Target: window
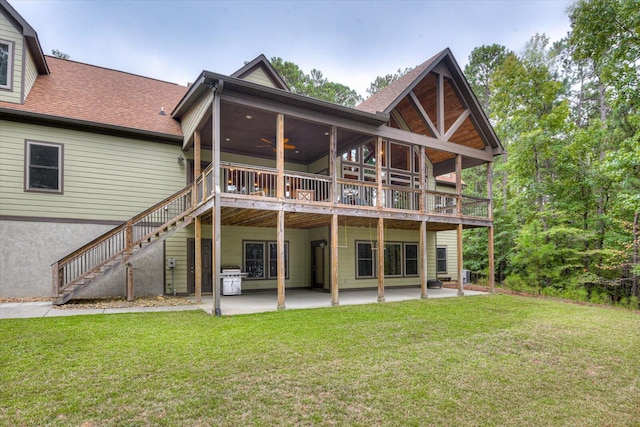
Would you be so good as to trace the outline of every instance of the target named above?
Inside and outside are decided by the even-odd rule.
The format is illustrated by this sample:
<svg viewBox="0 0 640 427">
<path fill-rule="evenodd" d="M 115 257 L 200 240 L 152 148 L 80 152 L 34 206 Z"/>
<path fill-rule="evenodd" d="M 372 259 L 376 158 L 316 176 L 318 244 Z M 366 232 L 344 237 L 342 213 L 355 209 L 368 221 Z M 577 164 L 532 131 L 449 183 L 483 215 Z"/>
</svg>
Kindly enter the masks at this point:
<svg viewBox="0 0 640 427">
<path fill-rule="evenodd" d="M 35 191 L 59 193 L 63 193 L 63 182 L 62 178 L 63 174 L 62 162 L 63 158 L 63 145 L 59 144 L 27 141 L 25 151 L 25 191 Z"/>
<path fill-rule="evenodd" d="M 13 43 L 8 41 L 0 40 L 0 89 L 11 89 L 12 87 L 13 56 Z"/>
<path fill-rule="evenodd" d="M 418 243 L 410 243 L 393 242 L 389 243 L 385 243 L 384 258 L 384 273 L 385 277 L 404 277 L 419 276 L 419 270 L 418 269 L 419 247 Z M 356 278 L 360 279 L 367 278 L 375 278 L 379 275 L 376 270 L 377 262 L 377 256 L 374 257 L 376 246 L 375 242 L 364 241 L 356 242 Z"/>
<path fill-rule="evenodd" d="M 437 247 L 436 252 L 437 269 L 437 273 L 446 273 L 447 271 L 447 248 L 445 247 Z"/>
<path fill-rule="evenodd" d="M 277 279 L 277 242 L 269 242 L 269 278 Z M 285 242 L 284 249 L 285 278 L 289 278 L 288 257 L 288 242 Z"/>
<path fill-rule="evenodd" d="M 385 243 L 384 260 L 384 272 L 385 276 L 396 276 L 394 277 L 402 276 L 402 243 Z"/>
<path fill-rule="evenodd" d="M 418 276 L 418 255 L 419 251 L 418 248 L 418 244 L 412 243 L 404 243 L 404 249 L 405 271 L 404 269 L 405 276 Z"/>
<path fill-rule="evenodd" d="M 411 162 L 410 147 L 394 143 L 390 143 L 390 154 L 391 168 L 400 170 L 411 171 Z"/>
<path fill-rule="evenodd" d="M 265 251 L 263 242 L 244 242 L 244 270 L 247 274 L 247 278 L 260 279 L 265 278 L 264 263 L 264 259 Z"/>
<path fill-rule="evenodd" d="M 372 242 L 356 242 L 356 259 L 357 266 L 356 277 L 359 278 L 371 278 L 375 277 L 374 273 L 373 252 Z"/>
<path fill-rule="evenodd" d="M 277 242 L 267 241 L 243 241 L 244 251 L 244 270 L 247 274 L 247 279 L 277 279 Z M 288 242 L 285 242 L 285 277 L 289 278 L 288 246 Z"/>
</svg>

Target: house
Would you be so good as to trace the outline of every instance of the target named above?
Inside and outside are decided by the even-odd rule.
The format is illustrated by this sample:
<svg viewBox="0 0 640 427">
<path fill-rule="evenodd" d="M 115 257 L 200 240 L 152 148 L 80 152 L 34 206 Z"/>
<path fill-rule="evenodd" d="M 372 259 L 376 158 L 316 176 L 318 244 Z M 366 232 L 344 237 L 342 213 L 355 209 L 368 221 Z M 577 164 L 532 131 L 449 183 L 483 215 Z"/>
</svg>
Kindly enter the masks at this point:
<svg viewBox="0 0 640 427">
<path fill-rule="evenodd" d="M 235 267 L 245 274 L 242 290 L 274 290 L 278 295 L 278 308 L 286 308 L 286 289 L 307 288 L 331 293 L 332 305 L 339 305 L 339 291 L 375 287 L 382 302 L 387 287 L 415 286 L 417 295 L 428 296 L 427 280 L 436 278 L 439 270 L 455 281 L 462 275 L 462 229 L 472 227 L 485 227 L 489 234 L 490 278 L 493 270 L 493 222 L 491 204 L 491 164 L 504 151 L 449 49 L 443 50 L 354 109 L 294 94 L 262 54 L 229 76 L 203 71 L 189 87 L 44 55 L 35 30 L 4 0 L 0 0 L 0 223 L 0 297 L 54 297 L 59 304 L 79 296 L 189 294 L 213 293 L 216 310 L 220 314 L 220 285 L 224 268 Z M 463 195 L 461 170 L 470 167 L 486 168 L 488 199 Z"/>
</svg>

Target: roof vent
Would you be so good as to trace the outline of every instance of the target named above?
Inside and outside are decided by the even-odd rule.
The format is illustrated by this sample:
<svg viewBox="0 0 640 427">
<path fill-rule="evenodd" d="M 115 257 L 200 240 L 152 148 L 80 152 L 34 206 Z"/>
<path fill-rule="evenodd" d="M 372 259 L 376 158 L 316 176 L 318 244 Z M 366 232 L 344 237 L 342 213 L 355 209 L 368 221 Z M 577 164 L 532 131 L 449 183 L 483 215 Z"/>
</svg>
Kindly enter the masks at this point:
<svg viewBox="0 0 640 427">
<path fill-rule="evenodd" d="M 162 106 L 160 111 L 159 114 L 164 116 L 165 115 L 166 115 L 165 111 L 163 106 Z"/>
</svg>

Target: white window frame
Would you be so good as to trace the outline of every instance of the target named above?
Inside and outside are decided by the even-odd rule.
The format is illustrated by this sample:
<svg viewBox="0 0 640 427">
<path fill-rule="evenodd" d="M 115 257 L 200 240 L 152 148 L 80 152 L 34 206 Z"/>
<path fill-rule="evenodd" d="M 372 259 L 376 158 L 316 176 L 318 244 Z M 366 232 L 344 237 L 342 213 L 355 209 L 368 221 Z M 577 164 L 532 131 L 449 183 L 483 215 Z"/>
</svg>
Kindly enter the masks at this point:
<svg viewBox="0 0 640 427">
<path fill-rule="evenodd" d="M 0 44 L 8 46 L 7 70 L 7 84 L 0 84 L 0 89 L 8 90 L 12 90 L 13 84 L 13 78 L 14 56 L 14 42 L 0 39 Z"/>
<path fill-rule="evenodd" d="M 25 140 L 25 155 L 24 178 L 24 190 L 30 192 L 38 192 L 54 194 L 64 194 L 63 187 L 64 181 L 63 177 L 64 173 L 64 166 L 63 162 L 64 158 L 64 145 L 59 143 Z M 53 189 L 37 188 L 31 186 L 31 180 L 30 171 L 32 166 L 31 163 L 31 146 L 43 146 L 54 147 L 58 149 L 58 164 L 57 168 L 58 174 L 58 189 Z"/>
</svg>

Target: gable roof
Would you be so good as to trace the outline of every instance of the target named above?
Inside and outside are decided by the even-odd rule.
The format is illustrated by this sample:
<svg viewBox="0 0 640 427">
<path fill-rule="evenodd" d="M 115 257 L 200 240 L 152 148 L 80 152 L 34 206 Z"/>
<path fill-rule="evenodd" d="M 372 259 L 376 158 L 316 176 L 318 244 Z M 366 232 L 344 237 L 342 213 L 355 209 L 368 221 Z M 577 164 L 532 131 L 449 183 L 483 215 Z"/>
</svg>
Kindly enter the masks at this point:
<svg viewBox="0 0 640 427">
<path fill-rule="evenodd" d="M 414 68 L 406 74 L 374 94 L 358 105 L 355 108 L 362 111 L 366 111 L 372 113 L 383 112 L 388 114 L 413 87 L 417 85 L 420 80 L 432 69 L 437 59 L 446 51 L 441 51 L 423 63 Z"/>
<path fill-rule="evenodd" d="M 263 54 L 261 54 L 253 60 L 249 62 L 244 66 L 232 74 L 231 77 L 245 80 L 248 77 L 255 72 L 260 69 L 265 73 L 266 77 L 270 80 L 274 87 L 290 92 L 290 89 L 270 62 Z"/>
<path fill-rule="evenodd" d="M 0 0 L 0 11 L 5 11 L 9 18 L 22 33 L 35 62 L 37 69 L 40 74 L 48 74 L 49 70 L 47 62 L 45 58 L 36 32 L 6 0 Z"/>
<path fill-rule="evenodd" d="M 53 120 L 63 123 L 87 126 L 96 126 L 124 132 L 148 134 L 167 138 L 182 137 L 182 130 L 179 122 L 172 118 L 169 113 L 187 91 L 186 87 L 149 78 L 68 60 L 47 56 L 51 74 L 39 76 L 23 105 L 0 102 L 0 113 L 7 113 L 16 116 Z M 166 114 L 159 114 L 163 106 Z"/>
<path fill-rule="evenodd" d="M 400 103 L 404 101 L 412 90 L 422 83 L 427 76 L 442 65 L 446 67 L 451 78 L 468 108 L 480 134 L 485 143 L 493 149 L 495 154 L 501 154 L 504 150 L 494 130 L 462 72 L 450 49 L 446 48 L 383 89 L 373 95 L 354 108 L 361 111 L 390 114 Z"/>
</svg>

